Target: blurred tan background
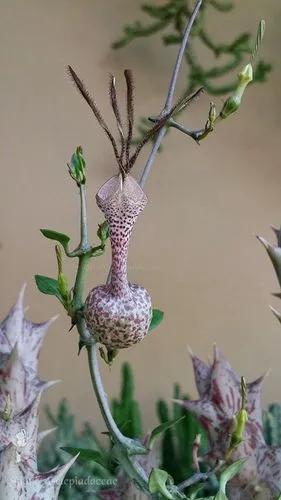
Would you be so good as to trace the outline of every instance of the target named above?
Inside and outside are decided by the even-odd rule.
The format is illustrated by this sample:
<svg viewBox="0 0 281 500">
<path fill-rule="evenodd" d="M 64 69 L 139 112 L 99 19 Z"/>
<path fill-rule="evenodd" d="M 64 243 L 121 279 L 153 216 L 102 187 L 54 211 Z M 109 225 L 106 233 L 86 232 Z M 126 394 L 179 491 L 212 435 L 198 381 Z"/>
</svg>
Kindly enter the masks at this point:
<svg viewBox="0 0 281 500">
<path fill-rule="evenodd" d="M 121 363 L 127 359 L 133 365 L 137 390 L 147 428 L 155 423 L 155 402 L 158 397 L 171 397 L 173 382 L 179 381 L 185 390 L 196 396 L 187 345 L 206 360 L 210 354 L 215 341 L 240 373 L 251 379 L 272 368 L 264 388 L 264 404 L 281 398 L 281 328 L 268 309 L 269 302 L 281 309 L 281 305 L 269 293 L 279 289 L 269 261 L 255 237 L 258 232 L 271 240 L 269 224 L 281 224 L 280 114 L 281 108 L 280 20 L 281 8 L 279 0 L 237 0 L 237 11 L 217 19 L 210 8 L 209 29 L 218 40 L 228 40 L 246 29 L 255 32 L 260 17 L 266 18 L 267 30 L 261 55 L 274 64 L 274 70 L 267 84 L 254 86 L 247 94 L 240 112 L 225 123 L 199 147 L 178 132 L 170 133 L 166 141 L 164 152 L 158 157 L 146 188 L 150 203 L 137 224 L 130 250 L 130 279 L 150 289 L 155 307 L 165 310 L 165 322 L 140 345 L 121 353 L 111 370 L 103 366 L 104 379 L 108 394 L 115 395 L 118 390 Z M 100 106 L 109 117 L 107 86 L 109 72 L 114 72 L 123 86 L 122 72 L 125 67 L 133 68 L 136 81 L 136 113 L 140 115 L 155 114 L 161 109 L 176 52 L 175 48 L 164 49 L 158 37 L 140 40 L 119 51 L 112 51 L 109 44 L 120 35 L 122 27 L 140 17 L 141 0 L 8 0 L 0 3 L 0 97 L 1 125 L 0 242 L 1 293 L 0 310 L 2 317 L 14 301 L 23 282 L 28 282 L 26 304 L 31 306 L 27 316 L 39 322 L 59 313 L 60 317 L 52 327 L 45 341 L 40 360 L 42 378 L 63 380 L 44 396 L 44 402 L 56 406 L 61 397 L 67 397 L 80 421 L 86 419 L 104 430 L 90 384 L 85 353 L 77 358 L 77 332 L 68 333 L 69 322 L 54 298 L 41 295 L 36 289 L 33 278 L 34 273 L 56 276 L 54 245 L 39 234 L 39 227 L 53 228 L 71 235 L 76 245 L 78 238 L 78 192 L 67 174 L 66 163 L 77 144 L 83 145 L 87 160 L 90 228 L 93 237 L 102 218 L 94 202 L 94 195 L 100 184 L 116 171 L 110 145 L 66 75 L 65 66 L 71 63 L 94 92 Z M 110 252 L 108 248 L 106 256 L 93 260 L 88 288 L 104 281 L 109 266 Z M 205 121 L 209 100 L 206 96 L 185 115 L 185 124 L 197 127 Z M 149 150 L 140 157 L 134 174 L 138 176 Z M 183 68 L 177 92 L 183 91 L 186 70 Z M 65 266 L 70 277 L 74 271 L 72 261 Z"/>
</svg>

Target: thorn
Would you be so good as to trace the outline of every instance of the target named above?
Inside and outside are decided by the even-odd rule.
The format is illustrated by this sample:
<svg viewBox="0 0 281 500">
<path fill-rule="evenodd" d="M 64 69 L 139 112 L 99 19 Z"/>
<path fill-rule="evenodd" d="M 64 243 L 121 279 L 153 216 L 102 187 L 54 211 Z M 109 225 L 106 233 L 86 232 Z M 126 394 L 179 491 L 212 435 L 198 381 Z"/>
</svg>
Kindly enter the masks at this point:
<svg viewBox="0 0 281 500">
<path fill-rule="evenodd" d="M 218 361 L 220 357 L 220 353 L 216 343 L 214 343 L 213 346 L 213 352 L 214 362 L 217 362 Z"/>
<path fill-rule="evenodd" d="M 38 435 L 38 446 L 40 446 L 43 440 L 49 435 L 57 430 L 57 427 L 53 427 L 53 428 L 48 429 L 40 432 Z"/>
<path fill-rule="evenodd" d="M 272 245 L 271 245 L 262 237 L 258 235 L 256 235 L 257 238 L 262 244 L 266 249 L 268 252 L 271 247 L 272 249 Z"/>
<path fill-rule="evenodd" d="M 281 229 L 280 227 L 278 228 L 272 225 L 270 226 L 274 233 L 277 240 L 277 246 L 280 247 L 281 245 Z"/>
<path fill-rule="evenodd" d="M 189 354 L 192 359 L 194 356 L 194 354 L 190 346 L 188 344 L 187 349 Z"/>
<path fill-rule="evenodd" d="M 21 288 L 16 301 L 15 306 L 17 308 L 19 308 L 23 310 L 24 312 L 24 307 L 23 305 L 25 292 L 27 285 L 28 284 L 24 283 Z"/>
<path fill-rule="evenodd" d="M 276 309 L 271 306 L 269 306 L 270 309 L 274 315 L 278 320 L 281 324 L 281 315 Z"/>
<path fill-rule="evenodd" d="M 21 299 L 23 299 L 27 286 L 27 285 L 26 281 L 25 284 L 24 282 L 20 290 L 19 297 Z"/>
<path fill-rule="evenodd" d="M 72 323 L 68 331 L 68 333 L 71 332 L 74 327 L 75 327 L 76 323 L 75 321 L 74 323 Z"/>
<path fill-rule="evenodd" d="M 78 356 L 79 356 L 84 346 L 85 348 L 86 346 L 85 342 L 84 342 L 80 340 L 78 346 Z"/>
<path fill-rule="evenodd" d="M 62 381 L 62 379 L 57 379 L 55 380 L 46 382 L 43 389 L 44 391 L 48 389 L 54 385 L 58 383 L 61 383 Z"/>
<path fill-rule="evenodd" d="M 184 406 L 184 400 L 182 400 L 171 398 L 170 401 L 174 403 L 181 405 L 179 406 Z"/>
<path fill-rule="evenodd" d="M 55 322 L 59 317 L 59 313 L 58 315 L 56 315 L 49 319 L 51 320 L 47 321 L 47 325 L 49 326 Z"/>
</svg>

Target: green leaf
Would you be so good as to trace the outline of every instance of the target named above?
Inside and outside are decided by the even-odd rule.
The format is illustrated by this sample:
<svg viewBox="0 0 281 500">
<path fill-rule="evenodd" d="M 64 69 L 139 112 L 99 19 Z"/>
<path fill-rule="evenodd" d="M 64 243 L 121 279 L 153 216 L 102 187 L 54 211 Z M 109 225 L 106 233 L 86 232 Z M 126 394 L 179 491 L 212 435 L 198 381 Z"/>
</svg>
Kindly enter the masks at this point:
<svg viewBox="0 0 281 500">
<path fill-rule="evenodd" d="M 59 232 L 47 229 L 40 229 L 41 232 L 46 238 L 57 241 L 62 245 L 65 251 L 69 250 L 68 249 L 68 245 L 70 240 L 70 237 L 69 236 Z"/>
<path fill-rule="evenodd" d="M 68 453 L 73 456 L 76 456 L 79 452 L 79 455 L 78 460 L 82 462 L 88 462 L 93 461 L 106 468 L 107 468 L 108 464 L 107 460 L 106 459 L 102 454 L 101 452 L 94 450 L 82 448 L 70 447 L 61 447 L 62 450 Z"/>
<path fill-rule="evenodd" d="M 174 498 L 167 488 L 167 482 L 172 479 L 171 478 L 167 472 L 163 470 L 159 469 L 152 469 L 152 470 L 149 477 L 149 481 L 148 485 L 150 493 L 154 494 L 159 493 L 160 493 L 166 498 L 170 500 L 173 500 Z"/>
<path fill-rule="evenodd" d="M 172 427 L 176 425 L 185 418 L 185 415 L 184 415 L 175 419 L 168 421 L 165 422 L 156 427 L 152 432 L 150 436 L 148 445 L 150 449 L 153 447 L 155 440 L 159 435 L 167 430 Z"/>
<path fill-rule="evenodd" d="M 156 309 L 153 309 L 153 312 L 151 322 L 149 327 L 149 331 L 150 331 L 157 327 L 162 321 L 164 316 L 164 312 L 160 310 Z"/>
<path fill-rule="evenodd" d="M 99 224 L 97 232 L 97 236 L 98 236 L 102 243 L 106 243 L 105 242 L 109 237 L 109 225 L 105 220 L 103 223 Z"/>
<path fill-rule="evenodd" d="M 239 473 L 243 466 L 246 461 L 246 459 L 240 459 L 232 464 L 223 471 L 220 477 L 219 486 L 219 493 L 225 494 L 226 490 L 226 486 L 229 481 L 237 474 Z M 222 497 L 216 495 L 214 500 L 221 500 Z"/>
<path fill-rule="evenodd" d="M 35 275 L 35 278 L 36 284 L 40 292 L 41 292 L 48 295 L 53 295 L 57 297 L 61 300 L 61 295 L 59 291 L 58 281 L 56 279 L 50 278 L 46 276 L 40 275 Z"/>
<path fill-rule="evenodd" d="M 91 257 L 97 257 L 103 255 L 105 251 L 105 246 L 101 245 L 94 247 L 91 249 Z"/>
</svg>

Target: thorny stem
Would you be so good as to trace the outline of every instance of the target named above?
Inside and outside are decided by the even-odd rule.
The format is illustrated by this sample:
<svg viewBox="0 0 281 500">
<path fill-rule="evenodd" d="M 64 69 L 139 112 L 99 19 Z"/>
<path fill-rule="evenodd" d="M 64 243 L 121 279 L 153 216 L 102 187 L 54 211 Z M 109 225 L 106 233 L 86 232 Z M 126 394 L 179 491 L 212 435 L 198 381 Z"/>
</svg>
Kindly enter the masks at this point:
<svg viewBox="0 0 281 500">
<path fill-rule="evenodd" d="M 133 453 L 138 454 L 147 451 L 137 441 L 129 439 L 122 434 L 115 422 L 111 413 L 107 396 L 104 389 L 99 368 L 96 343 L 90 334 L 86 326 L 85 321 L 82 314 L 78 316 L 76 325 L 82 341 L 87 346 L 89 367 L 92 383 L 99 406 L 106 425 L 110 434 L 116 443 L 122 447 L 127 454 Z M 80 310 L 83 306 L 83 297 L 85 281 L 89 259 L 90 257 L 89 253 L 90 247 L 88 237 L 88 233 L 85 186 L 83 184 L 80 188 L 81 214 L 81 240 L 77 251 L 80 251 L 78 269 L 74 289 L 74 304 L 76 308 Z M 162 116 L 166 114 L 171 110 L 177 81 L 183 57 L 185 52 L 192 27 L 203 1 L 204 0 L 197 0 L 191 16 L 187 23 L 170 82 L 164 107 L 161 114 Z M 145 165 L 140 181 L 140 186 L 143 187 L 149 175 L 158 150 L 165 135 L 165 130 L 163 127 L 159 132 L 150 154 Z M 148 495 L 148 479 L 145 472 L 138 464 L 134 464 L 133 460 L 127 455 L 134 472 L 136 481 L 142 489 L 145 483 Z M 202 478 L 196 479 L 193 483 L 203 479 Z"/>
</svg>

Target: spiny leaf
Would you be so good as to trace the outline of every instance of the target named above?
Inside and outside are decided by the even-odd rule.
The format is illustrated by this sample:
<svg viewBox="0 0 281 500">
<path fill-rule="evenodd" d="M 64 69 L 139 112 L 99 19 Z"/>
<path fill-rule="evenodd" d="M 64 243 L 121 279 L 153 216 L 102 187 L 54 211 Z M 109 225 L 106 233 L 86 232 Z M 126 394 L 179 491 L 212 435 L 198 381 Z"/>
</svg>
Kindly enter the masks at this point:
<svg viewBox="0 0 281 500">
<path fill-rule="evenodd" d="M 73 456 L 76 456 L 79 452 L 79 455 L 78 460 L 82 462 L 88 462 L 93 461 L 106 468 L 108 464 L 106 459 L 102 454 L 101 452 L 94 450 L 82 448 L 70 447 L 61 447 L 62 450 L 68 453 Z"/>
<path fill-rule="evenodd" d="M 165 422 L 156 427 L 152 432 L 149 439 L 149 443 L 148 444 L 149 448 L 152 448 L 156 439 L 159 435 L 167 430 L 172 427 L 176 425 L 186 417 L 184 415 L 175 419 L 168 421 Z"/>
<path fill-rule="evenodd" d="M 157 327 L 162 321 L 164 316 L 164 312 L 160 310 L 156 309 L 153 309 L 153 312 L 151 322 L 149 327 L 149 331 L 150 331 Z"/>
<path fill-rule="evenodd" d="M 41 232 L 46 238 L 57 241 L 62 245 L 65 251 L 67 251 L 70 238 L 68 235 L 52 230 L 46 229 L 40 229 Z"/>
</svg>

